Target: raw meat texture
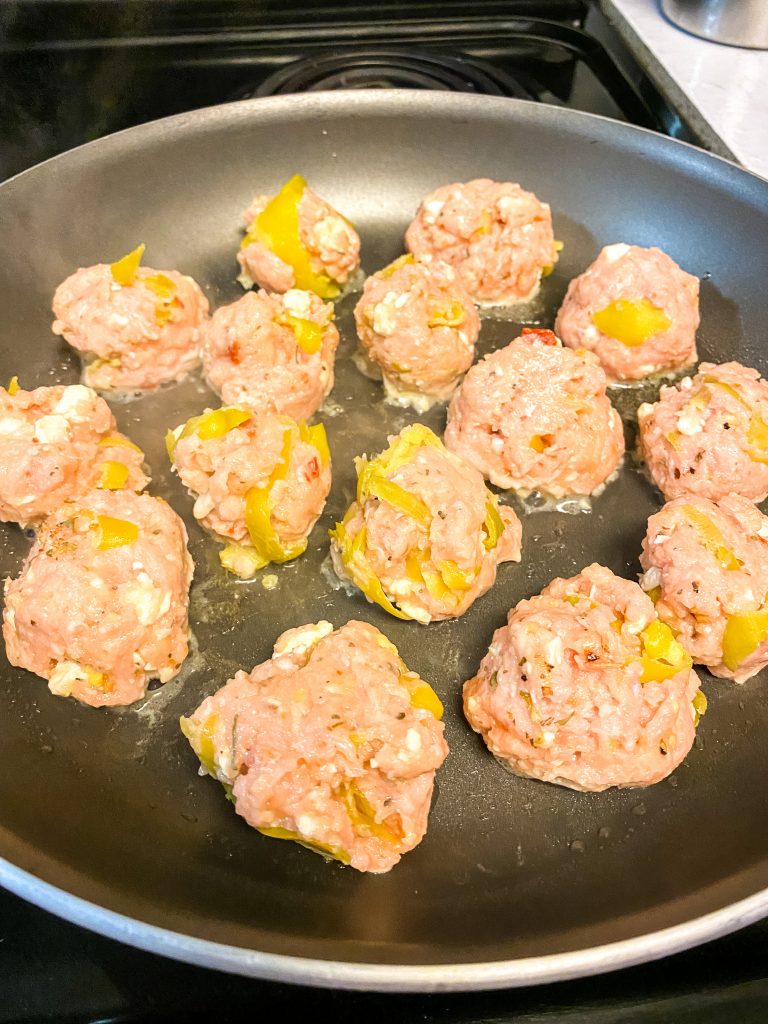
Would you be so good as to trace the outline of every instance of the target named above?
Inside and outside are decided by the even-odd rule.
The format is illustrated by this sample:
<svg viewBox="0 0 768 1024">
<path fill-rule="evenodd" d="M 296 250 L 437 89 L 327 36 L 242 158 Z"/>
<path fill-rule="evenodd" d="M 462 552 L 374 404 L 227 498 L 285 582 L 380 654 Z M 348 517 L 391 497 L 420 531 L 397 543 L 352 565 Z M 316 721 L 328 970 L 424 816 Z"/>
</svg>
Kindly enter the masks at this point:
<svg viewBox="0 0 768 1024">
<path fill-rule="evenodd" d="M 290 290 L 284 295 L 271 295 L 264 292 L 248 293 L 234 303 L 217 309 L 204 333 L 203 363 L 209 384 L 226 405 L 245 407 L 258 412 L 279 412 L 298 420 L 307 419 L 317 410 L 333 387 L 335 354 L 340 335 L 332 322 L 334 308 L 309 291 Z"/>
<path fill-rule="evenodd" d="M 744 682 L 768 664 L 768 518 L 750 501 L 733 493 L 716 502 L 693 495 L 672 500 L 650 518 L 640 561 L 644 571 L 640 584 L 654 601 L 658 616 L 671 628 L 696 663 L 705 665 L 714 675 Z"/>
<path fill-rule="evenodd" d="M 172 270 L 157 271 L 147 267 L 137 267 L 131 284 L 118 284 L 110 264 L 99 264 L 78 270 L 57 287 L 53 301 L 53 332 L 64 337 L 85 358 L 84 383 L 99 390 L 154 390 L 164 384 L 180 379 L 199 364 L 201 331 L 208 317 L 208 301 L 194 279 Z"/>
<path fill-rule="evenodd" d="M 555 579 L 538 596 L 522 601 L 509 612 L 507 624 L 496 631 L 477 675 L 464 684 L 464 708 L 468 721 L 490 748 L 514 773 L 580 790 L 599 791 L 611 787 L 647 786 L 668 776 L 681 763 L 693 744 L 696 723 L 705 706 L 691 661 L 667 627 L 658 622 L 652 603 L 636 583 L 621 579 L 602 566 L 590 565 L 572 579 Z"/>
<path fill-rule="evenodd" d="M 342 580 L 349 579 L 369 598 L 397 617 L 414 619 L 422 623 L 460 616 L 494 584 L 498 563 L 509 560 L 520 561 L 521 523 L 511 508 L 499 505 L 476 470 L 446 449 L 436 436 L 425 427 L 415 423 L 389 439 L 391 446 L 374 460 L 357 459 L 358 481 L 357 500 L 350 506 L 342 522 L 332 532 L 331 555 L 336 572 Z"/>
<path fill-rule="evenodd" d="M 455 183 L 439 187 L 424 199 L 406 233 L 406 246 L 416 257 L 437 259 L 450 264 L 458 271 L 467 289 L 477 303 L 484 305 L 509 305 L 524 302 L 534 297 L 539 288 L 542 272 L 549 273 L 558 259 L 553 235 L 550 208 L 533 194 L 510 182 L 501 183 L 486 179 L 476 179 L 465 183 Z"/>
<path fill-rule="evenodd" d="M 182 521 L 163 499 L 126 491 L 94 490 L 63 506 L 41 524 L 34 545 L 17 579 L 6 581 L 3 631 L 9 663 L 47 678 L 50 691 L 59 696 L 72 696 L 93 707 L 131 704 L 143 696 L 150 678 L 166 682 L 177 673 L 188 651 L 188 590 L 194 568 L 186 548 L 187 535 Z"/>
<path fill-rule="evenodd" d="M 642 404 L 638 410 L 640 449 L 652 478 L 667 500 L 686 495 L 696 495 L 717 501 L 733 492 L 757 502 L 768 496 L 768 382 L 760 378 L 758 371 L 735 362 L 720 364 L 701 363 L 694 378 L 684 378 L 674 386 L 663 387 L 655 404 Z"/>
<path fill-rule="evenodd" d="M 386 872 L 421 841 L 426 831 L 435 774 L 448 753 L 440 720 L 443 707 L 427 683 L 408 670 L 387 638 L 370 624 L 352 620 L 336 631 L 326 620 L 286 631 L 277 640 L 272 658 L 247 673 L 241 670 L 221 690 L 209 697 L 180 725 L 202 763 L 201 774 L 209 773 L 224 784 L 239 814 L 252 826 L 276 838 L 290 839 L 362 871 Z"/>
<path fill-rule="evenodd" d="M 497 487 L 512 489 L 524 496 L 535 490 L 551 496 L 588 495 L 600 490 L 618 467 L 625 450 L 622 423 L 606 394 L 606 378 L 594 354 L 565 349 L 550 330 L 524 330 L 523 335 L 491 354 L 471 368 L 451 401 L 445 435 L 445 446 L 474 466 Z"/>
<path fill-rule="evenodd" d="M 66 502 L 93 488 L 142 490 L 149 481 L 143 471 L 144 453 L 117 430 L 115 420 L 106 402 L 91 389 L 81 385 L 58 385 L 30 390 L 0 388 L 0 462 L 3 472 L 0 482 L 0 520 L 25 525 L 37 522 Z"/>
<path fill-rule="evenodd" d="M 234 408 L 207 412 L 172 431 L 168 441 L 175 470 L 195 498 L 194 517 L 219 537 L 232 542 L 220 555 L 224 565 L 245 579 L 279 555 L 277 560 L 287 560 L 305 551 L 307 538 L 323 509 L 331 484 L 331 466 L 323 426 L 308 427 L 282 415 L 271 413 L 251 414 Z"/>
<path fill-rule="evenodd" d="M 472 364 L 475 344 L 480 330 L 480 321 L 471 297 L 453 268 L 438 261 L 423 262 L 406 255 L 366 280 L 362 295 L 355 309 L 357 332 L 364 352 L 381 370 L 389 401 L 424 412 L 436 402 L 449 398 L 461 376 Z"/>
<path fill-rule="evenodd" d="M 556 319 L 555 330 L 565 344 L 576 349 L 587 349 L 596 353 L 610 381 L 637 380 L 652 374 L 674 371 L 695 363 L 697 359 L 696 333 L 699 323 L 699 280 L 681 269 L 667 254 L 657 248 L 644 248 L 618 243 L 604 248 L 591 266 L 571 281 Z M 603 321 L 600 314 L 615 303 L 619 306 Z"/>
</svg>

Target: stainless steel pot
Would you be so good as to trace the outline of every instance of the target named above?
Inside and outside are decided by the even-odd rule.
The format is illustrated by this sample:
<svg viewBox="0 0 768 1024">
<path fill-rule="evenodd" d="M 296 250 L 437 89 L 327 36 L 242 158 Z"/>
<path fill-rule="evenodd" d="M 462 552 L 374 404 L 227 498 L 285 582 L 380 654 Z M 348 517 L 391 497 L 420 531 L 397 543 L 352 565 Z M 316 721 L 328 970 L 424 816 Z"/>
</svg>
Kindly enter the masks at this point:
<svg viewBox="0 0 768 1024">
<path fill-rule="evenodd" d="M 758 49 L 768 49 L 768 0 L 661 0 L 662 9 L 671 21 L 685 30 L 703 38 L 733 46 Z"/>
</svg>

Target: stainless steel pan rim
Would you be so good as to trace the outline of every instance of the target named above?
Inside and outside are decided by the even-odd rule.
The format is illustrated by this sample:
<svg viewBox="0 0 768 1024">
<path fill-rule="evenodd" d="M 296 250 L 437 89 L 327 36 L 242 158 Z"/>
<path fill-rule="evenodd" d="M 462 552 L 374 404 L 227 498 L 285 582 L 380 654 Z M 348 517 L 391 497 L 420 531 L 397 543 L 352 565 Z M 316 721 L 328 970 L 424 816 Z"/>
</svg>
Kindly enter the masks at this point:
<svg viewBox="0 0 768 1024">
<path fill-rule="evenodd" d="M 261 979 L 327 988 L 402 993 L 433 993 L 514 988 L 567 980 L 609 972 L 666 957 L 739 930 L 768 915 L 768 888 L 732 905 L 674 927 L 627 940 L 572 952 L 504 961 L 426 965 L 352 963 L 293 957 L 256 951 L 195 938 L 138 921 L 96 905 L 57 888 L 0 858 L 0 884 L 28 901 L 75 924 L 143 950 L 199 966 Z"/>
<path fill-rule="evenodd" d="M 18 865 L 25 863 L 43 876 L 56 877 L 58 864 L 50 859 L 29 859 L 13 854 L 16 864 L 0 857 L 0 884 L 40 907 L 108 937 L 179 960 L 254 977 L 327 987 L 401 992 L 475 990 L 521 986 L 600 973 L 662 957 L 729 933 L 768 914 L 768 889 L 745 881 L 740 890 L 695 911 L 687 920 L 663 928 L 648 922 L 649 931 L 611 942 L 585 943 L 577 950 L 505 959 L 503 946 L 492 959 L 486 954 L 482 962 L 451 962 L 450 951 L 437 963 L 364 962 L 270 952 L 181 933 L 172 917 L 173 929 L 126 916 L 125 905 L 92 902 L 56 886 Z M 593 153 L 617 157 L 615 165 L 651 154 L 657 167 L 677 174 L 676 188 L 689 179 L 711 182 L 761 221 L 768 209 L 767 184 L 728 161 L 650 132 L 597 116 L 515 100 L 451 94 L 383 90 L 370 92 L 320 93 L 245 101 L 217 108 L 209 108 L 144 125 L 89 144 L 22 173 L 0 187 L 0 198 L 42 185 L 49 197 L 57 194 L 57 180 L 87 168 L 92 157 L 105 156 L 113 163 L 141 148 L 142 160 L 148 148 L 156 152 L 194 133 L 204 135 L 219 123 L 230 127 L 239 140 L 252 127 L 271 128 L 326 115 L 364 126 L 366 117 L 410 118 L 417 129 L 428 123 L 430 116 L 447 121 L 451 129 L 480 122 L 491 132 L 509 127 L 544 127 L 564 138 L 578 136 L 584 154 L 586 145 L 595 146 Z M 589 173 L 589 161 L 584 168 L 564 166 L 562 173 Z M 362 610 L 350 608 L 347 617 Z M 761 866 L 766 852 L 760 849 Z"/>
</svg>

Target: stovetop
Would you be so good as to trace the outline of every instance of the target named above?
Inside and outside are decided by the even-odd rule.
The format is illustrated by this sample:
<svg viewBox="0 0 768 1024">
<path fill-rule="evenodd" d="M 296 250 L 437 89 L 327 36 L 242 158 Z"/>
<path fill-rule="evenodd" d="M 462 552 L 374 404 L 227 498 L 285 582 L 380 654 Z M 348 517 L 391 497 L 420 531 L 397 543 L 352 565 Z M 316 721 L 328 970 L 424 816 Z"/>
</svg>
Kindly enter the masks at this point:
<svg viewBox="0 0 768 1024">
<path fill-rule="evenodd" d="M 223 0 L 4 0 L 0 4 L 0 78 L 3 82 L 3 109 L 0 118 L 0 180 L 72 146 L 146 120 L 228 100 L 311 89 L 398 87 L 454 90 L 522 98 L 599 113 L 695 142 L 701 141 L 640 67 L 629 59 L 596 10 L 581 0 L 510 0 L 484 3 L 350 2 L 288 4 L 284 2 Z M 0 1024 L 39 1021 L 127 1021 L 157 1019 L 233 1019 L 236 1013 L 289 1019 L 330 1016 L 338 1022 L 468 1022 L 677 1024 L 730 1022 L 764 1024 L 768 1002 L 768 922 L 666 960 L 601 977 L 524 990 L 464 995 L 400 996 L 318 991 L 238 978 L 168 961 L 86 932 L 0 891 Z"/>
</svg>

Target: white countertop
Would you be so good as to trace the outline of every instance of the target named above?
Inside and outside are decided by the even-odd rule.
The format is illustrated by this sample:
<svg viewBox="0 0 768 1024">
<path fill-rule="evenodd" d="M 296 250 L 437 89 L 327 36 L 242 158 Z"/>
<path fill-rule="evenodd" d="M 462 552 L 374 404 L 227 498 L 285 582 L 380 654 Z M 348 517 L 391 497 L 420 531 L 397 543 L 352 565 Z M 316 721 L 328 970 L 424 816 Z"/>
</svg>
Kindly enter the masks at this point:
<svg viewBox="0 0 768 1024">
<path fill-rule="evenodd" d="M 683 112 L 687 114 L 685 100 L 703 120 L 745 167 L 768 178 L 768 51 L 739 48 L 712 42 L 690 35 L 667 20 L 657 0 L 602 0 L 603 11 L 624 38 L 627 44 L 673 100 L 683 106 Z"/>
</svg>

